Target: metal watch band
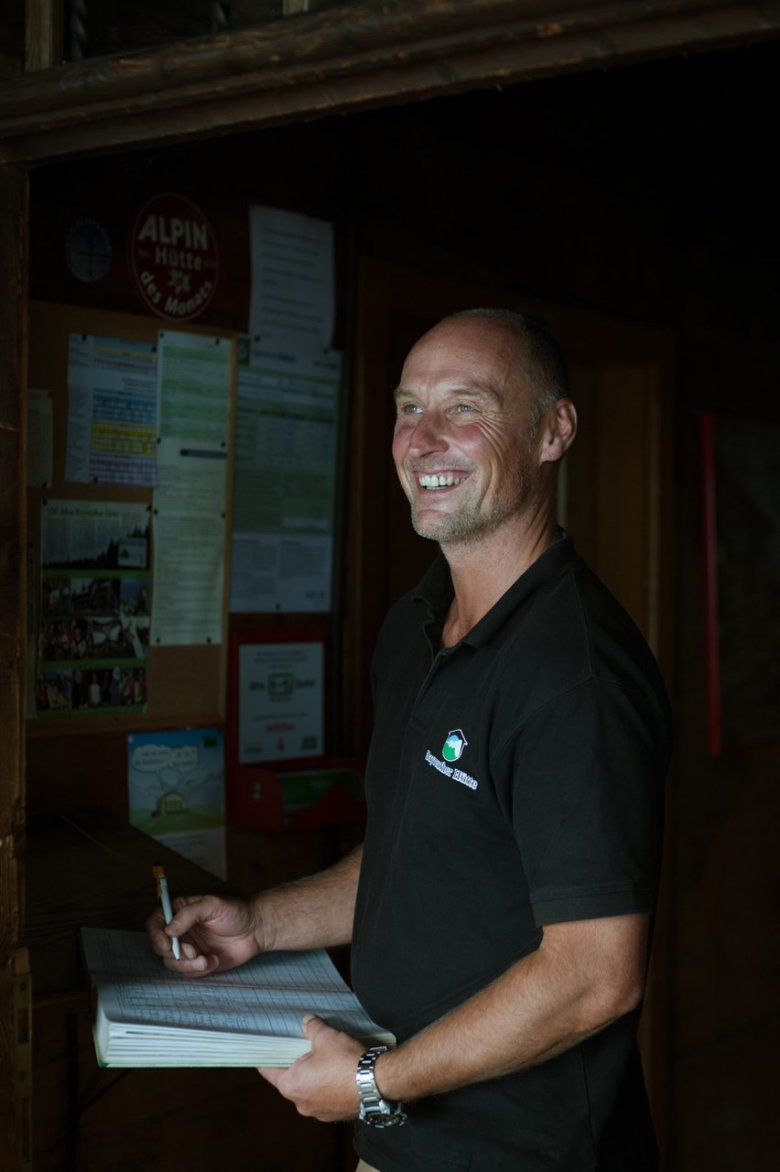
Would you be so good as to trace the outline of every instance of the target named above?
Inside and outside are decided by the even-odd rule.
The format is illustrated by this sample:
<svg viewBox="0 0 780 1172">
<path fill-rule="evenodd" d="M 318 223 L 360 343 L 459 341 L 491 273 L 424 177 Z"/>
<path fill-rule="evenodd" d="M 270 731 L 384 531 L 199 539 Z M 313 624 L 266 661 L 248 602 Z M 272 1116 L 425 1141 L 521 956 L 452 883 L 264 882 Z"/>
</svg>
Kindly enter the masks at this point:
<svg viewBox="0 0 780 1172">
<path fill-rule="evenodd" d="M 383 1098 L 376 1084 L 374 1069 L 378 1057 L 390 1048 L 386 1045 L 377 1045 L 368 1049 L 359 1059 L 356 1074 L 356 1082 L 360 1102 L 359 1119 L 372 1126 L 381 1128 L 401 1124 L 405 1121 L 406 1117 L 401 1103 L 389 1101 Z"/>
</svg>

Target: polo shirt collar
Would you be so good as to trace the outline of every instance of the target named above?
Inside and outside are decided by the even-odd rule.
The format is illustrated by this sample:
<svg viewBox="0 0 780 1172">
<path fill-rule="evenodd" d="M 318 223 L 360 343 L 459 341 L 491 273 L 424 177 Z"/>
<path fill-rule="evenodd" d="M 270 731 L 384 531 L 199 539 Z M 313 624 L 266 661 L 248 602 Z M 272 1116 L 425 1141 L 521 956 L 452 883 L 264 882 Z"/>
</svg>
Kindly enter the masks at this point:
<svg viewBox="0 0 780 1172">
<path fill-rule="evenodd" d="M 578 559 L 571 537 L 561 529 L 561 535 L 508 589 L 473 629 L 460 642 L 477 647 L 489 642 L 514 612 L 534 594 L 554 581 Z M 427 622 L 439 625 L 443 623 L 454 594 L 448 563 L 440 550 L 436 558 L 413 593 L 413 601 L 427 607 Z"/>
</svg>

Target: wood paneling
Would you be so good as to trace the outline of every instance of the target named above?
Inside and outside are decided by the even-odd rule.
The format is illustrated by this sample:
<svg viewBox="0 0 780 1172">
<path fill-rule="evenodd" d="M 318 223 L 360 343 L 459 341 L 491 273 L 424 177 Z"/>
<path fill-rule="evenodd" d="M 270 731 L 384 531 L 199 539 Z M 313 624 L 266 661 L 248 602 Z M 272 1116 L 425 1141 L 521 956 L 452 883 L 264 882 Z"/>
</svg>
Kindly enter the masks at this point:
<svg viewBox="0 0 780 1172">
<path fill-rule="evenodd" d="M 780 1081 L 777 1077 L 777 1055 L 780 1044 L 780 1026 L 776 1013 L 766 1021 L 734 1034 L 725 1033 L 709 1046 L 690 1052 L 675 1065 L 671 1078 L 670 1095 L 678 1115 L 669 1167 L 676 1172 L 699 1172 L 716 1169 L 726 1172 L 763 1172 L 777 1166 L 779 1151 L 776 1122 L 780 1114 Z M 727 993 L 727 1001 L 736 999 Z"/>
<path fill-rule="evenodd" d="M 27 259 L 26 254 L 26 232 L 27 178 L 18 168 L 0 168 L 0 304 L 9 310 L 0 316 L 0 1148 L 22 1163 L 27 1145 L 27 1129 L 21 1108 L 29 1092 L 21 1085 L 21 1068 L 14 1003 L 17 957 L 23 919 L 24 759 L 23 729 L 26 562 L 25 511 L 24 497 L 26 421 L 24 411 L 26 346 L 25 313 Z"/>
<path fill-rule="evenodd" d="M 0 11 L 0 85 L 4 79 L 13 77 L 21 73 L 24 68 L 25 0 L 6 0 Z"/>
<path fill-rule="evenodd" d="M 25 9 L 25 70 L 29 72 L 51 68 L 63 62 L 64 0 L 26 0 Z"/>
<path fill-rule="evenodd" d="M 152 51 L 94 59 L 7 82 L 0 93 L 0 161 L 34 161 L 151 142 L 160 143 L 384 105 L 589 68 L 692 48 L 713 48 L 777 34 L 780 28 L 779 0 L 635 0 L 630 4 L 567 0 L 438 0 L 436 4 L 404 3 L 390 5 L 370 0 L 234 33 L 225 33 Z"/>
</svg>

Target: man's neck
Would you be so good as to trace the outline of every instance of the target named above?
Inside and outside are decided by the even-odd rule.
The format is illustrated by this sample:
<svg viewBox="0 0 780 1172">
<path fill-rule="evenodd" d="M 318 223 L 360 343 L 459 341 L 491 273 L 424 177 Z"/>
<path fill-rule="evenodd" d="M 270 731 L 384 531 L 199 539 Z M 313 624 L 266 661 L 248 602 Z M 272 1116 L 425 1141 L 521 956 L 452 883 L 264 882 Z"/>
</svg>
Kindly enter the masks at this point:
<svg viewBox="0 0 780 1172">
<path fill-rule="evenodd" d="M 449 564 L 454 591 L 454 596 L 442 629 L 442 646 L 453 646 L 468 634 L 515 582 L 558 538 L 558 526 L 551 517 L 546 524 L 526 530 L 519 526 L 508 532 L 505 527 L 478 541 L 442 545 L 442 550 Z"/>
</svg>

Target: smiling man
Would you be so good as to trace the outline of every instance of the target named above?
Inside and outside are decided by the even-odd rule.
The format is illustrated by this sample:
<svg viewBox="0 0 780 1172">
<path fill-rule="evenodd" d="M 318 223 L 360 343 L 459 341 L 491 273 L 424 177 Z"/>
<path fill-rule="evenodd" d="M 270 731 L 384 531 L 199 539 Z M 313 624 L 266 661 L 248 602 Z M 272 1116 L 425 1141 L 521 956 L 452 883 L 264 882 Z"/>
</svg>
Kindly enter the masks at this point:
<svg viewBox="0 0 780 1172">
<path fill-rule="evenodd" d="M 439 544 L 439 553 L 419 587 L 392 607 L 378 641 L 372 672 L 376 729 L 365 776 L 369 819 L 364 846 L 330 871 L 248 901 L 231 903 L 206 897 L 183 901 L 167 930 L 156 915 L 150 923 L 153 945 L 170 966 L 195 975 L 241 962 L 259 950 L 352 943 L 353 982 L 368 1011 L 399 1038 L 397 1048 L 369 1050 L 314 1018 L 305 1023 L 312 1051 L 288 1070 L 261 1072 L 305 1114 L 326 1120 L 355 1118 L 359 1168 L 390 1172 L 652 1172 L 657 1156 L 635 1040 L 658 877 L 663 783 L 668 764 L 670 725 L 667 697 L 652 655 L 629 617 L 584 564 L 555 520 L 556 471 L 577 430 L 563 356 L 537 325 L 512 312 L 477 310 L 443 320 L 411 349 L 399 381 L 393 455 L 417 532 Z M 182 938 L 184 961 L 170 960 L 170 935 Z"/>
<path fill-rule="evenodd" d="M 507 318 L 464 315 L 444 322 L 419 342 L 409 354 L 395 395 L 398 409 L 393 448 L 399 479 L 411 503 L 413 527 L 421 536 L 447 544 L 490 537 L 507 525 L 518 530 L 533 508 L 549 523 L 545 498 L 546 480 L 534 449 L 540 413 L 557 402 L 555 445 L 541 453 L 541 462 L 558 461 L 574 436 L 577 421 L 573 406 L 561 391 L 555 400 L 546 388 L 537 397 L 529 384 L 518 394 L 519 339 L 506 329 Z M 539 348 L 539 335 L 529 333 Z"/>
</svg>

